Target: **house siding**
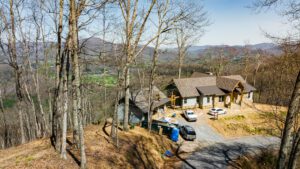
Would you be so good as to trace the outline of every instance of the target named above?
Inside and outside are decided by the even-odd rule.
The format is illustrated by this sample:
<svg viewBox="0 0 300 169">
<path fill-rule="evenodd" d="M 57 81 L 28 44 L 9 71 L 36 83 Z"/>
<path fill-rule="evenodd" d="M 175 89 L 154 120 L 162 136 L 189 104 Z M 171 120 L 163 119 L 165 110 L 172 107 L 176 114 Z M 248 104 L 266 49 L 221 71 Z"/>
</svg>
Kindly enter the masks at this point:
<svg viewBox="0 0 300 169">
<path fill-rule="evenodd" d="M 185 108 L 194 108 L 199 106 L 197 101 L 197 97 L 192 97 L 190 98 L 183 98 L 182 101 L 182 107 Z M 186 99 L 186 103 L 185 101 Z"/>
<path fill-rule="evenodd" d="M 137 124 L 144 120 L 143 116 L 143 112 L 138 108 L 132 105 L 130 105 L 129 110 L 129 124 Z M 125 105 L 124 103 L 120 103 L 118 106 L 118 118 L 121 123 L 122 123 L 124 119 Z M 138 115 L 139 114 L 141 115 Z"/>
<path fill-rule="evenodd" d="M 243 99 L 245 99 L 249 101 L 253 102 L 253 92 L 248 92 L 250 93 L 246 93 L 243 95 Z M 247 96 L 250 94 L 250 97 Z"/>
</svg>

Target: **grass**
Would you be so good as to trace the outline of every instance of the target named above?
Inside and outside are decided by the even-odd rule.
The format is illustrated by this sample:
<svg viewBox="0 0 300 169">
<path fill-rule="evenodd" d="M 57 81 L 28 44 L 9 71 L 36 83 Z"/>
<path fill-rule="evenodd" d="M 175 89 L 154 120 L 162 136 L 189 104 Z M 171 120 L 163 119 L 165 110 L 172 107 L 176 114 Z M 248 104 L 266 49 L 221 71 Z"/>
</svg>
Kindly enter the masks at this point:
<svg viewBox="0 0 300 169">
<path fill-rule="evenodd" d="M 236 115 L 221 117 L 219 117 L 219 119 L 215 121 L 211 120 L 209 122 L 216 130 L 226 137 L 236 137 L 240 136 L 257 135 L 261 135 L 276 136 L 280 135 L 280 130 L 276 124 L 276 122 L 274 118 L 274 114 L 272 117 L 270 113 L 262 113 L 254 112 L 252 113 L 245 113 Z M 280 114 L 284 114 L 282 111 Z"/>
<path fill-rule="evenodd" d="M 107 75 L 91 74 L 87 74 L 82 76 L 82 82 L 84 83 L 93 84 L 102 85 L 108 87 L 112 87 L 116 85 L 117 83 L 117 77 L 112 75 Z"/>
<path fill-rule="evenodd" d="M 15 97 L 11 96 L 9 97 L 3 98 L 3 106 L 6 110 L 8 108 L 13 108 L 17 102 L 17 99 Z"/>
</svg>

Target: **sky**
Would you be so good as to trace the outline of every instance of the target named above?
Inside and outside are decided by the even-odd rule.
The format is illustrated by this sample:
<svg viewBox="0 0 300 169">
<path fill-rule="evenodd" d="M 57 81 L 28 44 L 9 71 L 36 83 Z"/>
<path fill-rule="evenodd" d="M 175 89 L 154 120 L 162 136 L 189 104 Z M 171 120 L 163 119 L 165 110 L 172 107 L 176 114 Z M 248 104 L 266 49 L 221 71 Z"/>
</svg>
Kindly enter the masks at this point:
<svg viewBox="0 0 300 169">
<path fill-rule="evenodd" d="M 212 24 L 206 28 L 207 30 L 197 45 L 238 45 L 253 44 L 260 43 L 271 42 L 271 40 L 265 37 L 264 32 L 270 33 L 270 34 L 278 36 L 282 36 L 288 32 L 291 29 L 285 18 L 279 15 L 279 11 L 269 10 L 265 10 L 259 13 L 248 7 L 255 0 L 202 0 L 205 9 Z M 201 0 L 194 0 L 197 1 L 201 2 Z"/>
</svg>

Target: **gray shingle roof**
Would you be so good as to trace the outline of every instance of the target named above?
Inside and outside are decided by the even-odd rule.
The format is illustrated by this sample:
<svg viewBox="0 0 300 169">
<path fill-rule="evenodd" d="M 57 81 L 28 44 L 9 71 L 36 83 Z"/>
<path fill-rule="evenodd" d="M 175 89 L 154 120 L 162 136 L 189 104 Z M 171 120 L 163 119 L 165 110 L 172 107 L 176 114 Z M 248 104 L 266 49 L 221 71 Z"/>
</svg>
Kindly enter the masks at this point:
<svg viewBox="0 0 300 169">
<path fill-rule="evenodd" d="M 218 96 L 226 94 L 216 86 L 203 86 L 201 87 L 197 87 L 197 89 L 201 94 L 202 95 L 206 95 L 204 96 L 211 95 L 216 95 Z"/>
<path fill-rule="evenodd" d="M 190 78 L 176 79 L 173 80 L 176 86 L 179 91 L 180 95 L 183 97 L 192 97 L 199 96 L 199 91 L 198 93 L 197 87 L 206 86 L 212 86 L 216 85 L 216 77 L 212 76 L 213 77 Z"/>
<path fill-rule="evenodd" d="M 230 92 L 234 90 L 234 89 L 240 81 L 235 79 L 232 79 L 224 77 L 217 77 L 216 82 L 217 87 L 224 90 L 229 91 L 230 91 Z"/>
<path fill-rule="evenodd" d="M 256 89 L 252 86 L 247 83 L 246 82 L 240 75 L 232 75 L 230 76 L 225 76 L 219 77 L 213 76 L 203 77 L 193 78 L 173 79 L 173 81 L 177 88 L 182 98 L 183 97 L 195 97 L 200 96 L 201 93 L 207 93 L 211 94 L 213 90 L 214 91 L 216 95 L 221 93 L 220 90 L 215 89 L 218 88 L 223 90 L 232 91 L 235 86 L 240 82 L 241 82 L 244 87 L 244 92 L 246 92 L 255 91 Z M 206 87 L 208 86 L 215 86 L 214 90 L 212 87 Z M 198 89 L 199 87 L 200 91 Z"/>
</svg>

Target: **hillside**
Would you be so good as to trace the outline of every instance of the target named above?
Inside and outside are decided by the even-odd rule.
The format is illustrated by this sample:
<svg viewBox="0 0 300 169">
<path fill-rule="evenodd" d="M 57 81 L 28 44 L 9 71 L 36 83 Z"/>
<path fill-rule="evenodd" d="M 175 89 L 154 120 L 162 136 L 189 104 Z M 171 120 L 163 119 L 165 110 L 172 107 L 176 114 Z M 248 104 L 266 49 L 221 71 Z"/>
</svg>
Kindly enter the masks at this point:
<svg viewBox="0 0 300 169">
<path fill-rule="evenodd" d="M 172 142 L 164 136 L 161 136 L 150 134 L 145 129 L 137 127 L 126 134 L 122 132 L 119 134 L 120 144 L 119 149 L 108 142 L 108 138 L 101 128 L 103 126 L 92 125 L 85 128 L 85 132 L 86 152 L 88 164 L 87 168 L 106 168 L 104 169 L 113 168 L 113 169 L 120 168 L 144 168 L 144 166 L 151 166 L 154 168 L 159 168 L 172 167 L 168 161 L 172 159 L 163 158 L 162 154 L 167 150 L 170 150 L 172 146 Z M 68 160 L 62 160 L 59 155 L 55 152 L 50 143 L 49 139 L 45 138 L 15 147 L 4 150 L 0 150 L 0 168 L 30 168 L 34 169 L 45 168 L 79 168 L 77 163 L 79 156 L 69 144 L 67 148 L 68 152 Z"/>
</svg>

